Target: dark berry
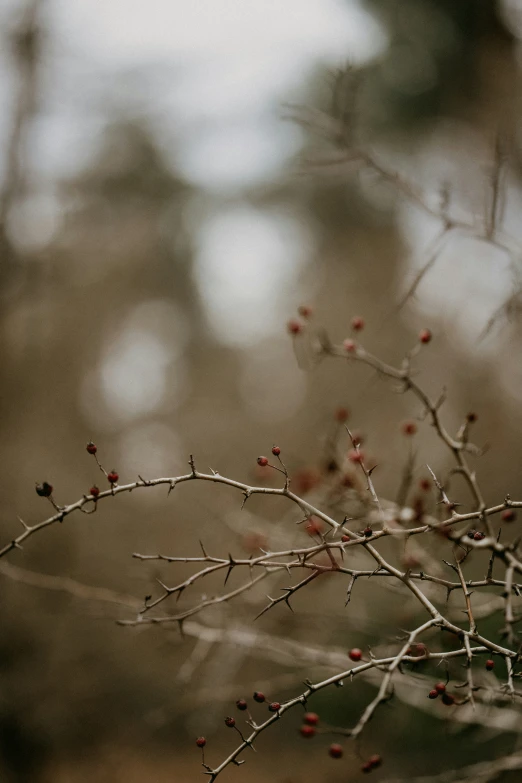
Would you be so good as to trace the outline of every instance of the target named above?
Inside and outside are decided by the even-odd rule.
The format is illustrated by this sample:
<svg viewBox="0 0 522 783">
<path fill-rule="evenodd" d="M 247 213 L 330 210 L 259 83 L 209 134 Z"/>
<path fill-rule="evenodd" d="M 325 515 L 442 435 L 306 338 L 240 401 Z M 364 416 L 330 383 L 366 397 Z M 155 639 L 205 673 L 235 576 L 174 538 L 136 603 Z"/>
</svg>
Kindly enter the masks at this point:
<svg viewBox="0 0 522 783">
<path fill-rule="evenodd" d="M 365 773 L 368 773 L 372 771 L 373 767 L 373 765 L 368 761 L 361 766 L 361 771 Z"/>
<path fill-rule="evenodd" d="M 446 690 L 446 684 L 442 682 L 440 682 L 435 685 L 435 690 L 440 694 L 444 693 Z"/>
<path fill-rule="evenodd" d="M 473 529 L 470 529 L 467 533 L 467 537 L 473 540 L 477 531 Z"/>
<path fill-rule="evenodd" d="M 243 711 L 246 710 L 248 705 L 247 704 L 246 700 L 242 699 L 238 699 L 240 700 L 236 701 L 236 706 L 239 710 Z"/>
<path fill-rule="evenodd" d="M 363 533 L 366 538 L 370 538 L 373 533 L 372 527 L 368 526 L 364 529 Z"/>
<path fill-rule="evenodd" d="M 349 657 L 352 661 L 357 662 L 361 660 L 362 656 L 362 651 L 358 648 L 353 648 L 348 652 Z"/>
<path fill-rule="evenodd" d="M 501 515 L 501 519 L 506 522 L 511 522 L 515 520 L 516 518 L 516 514 L 514 510 L 510 508 L 508 508 L 503 511 Z"/>
<path fill-rule="evenodd" d="M 92 455 L 96 454 L 97 450 L 97 446 L 91 441 L 90 440 L 86 447 L 87 452 Z"/>
<path fill-rule="evenodd" d="M 369 758 L 368 763 L 374 768 L 381 766 L 382 762 L 382 757 L 378 754 L 374 754 Z"/>
<path fill-rule="evenodd" d="M 270 702 L 268 709 L 272 712 L 276 712 L 281 708 L 281 704 L 278 702 L 272 702 L 271 704 Z"/>
<path fill-rule="evenodd" d="M 261 703 L 265 702 L 266 698 L 264 694 L 261 692 L 256 691 L 253 695 L 253 698 L 256 702 Z"/>
<path fill-rule="evenodd" d="M 485 538 L 485 534 L 483 532 L 479 531 L 476 531 L 474 535 L 474 540 L 476 541 L 480 541 L 484 539 Z"/>
<path fill-rule="evenodd" d="M 432 483 L 429 478 L 423 478 L 419 480 L 419 486 L 422 490 L 427 492 L 431 489 Z"/>
<path fill-rule="evenodd" d="M 341 540 L 344 544 L 345 543 L 349 541 L 350 541 L 350 536 L 346 534 L 343 534 L 341 538 Z"/>
<path fill-rule="evenodd" d="M 48 483 L 49 482 L 44 481 L 41 485 L 37 483 L 35 488 L 38 495 L 42 497 L 50 497 L 53 491 L 53 486 Z"/>
<path fill-rule="evenodd" d="M 107 477 L 108 481 L 112 484 L 116 484 L 117 483 L 119 479 L 119 475 L 115 470 L 111 470 L 107 475 Z"/>
<path fill-rule="evenodd" d="M 206 744 L 206 738 L 204 737 L 198 737 L 196 740 L 196 745 L 199 747 L 203 748 Z"/>
<path fill-rule="evenodd" d="M 343 749 L 341 745 L 336 743 L 332 743 L 329 748 L 329 754 L 332 758 L 336 758 L 337 759 L 342 757 L 343 753 Z"/>
<path fill-rule="evenodd" d="M 90 495 L 91 495 L 95 498 L 97 498 L 98 497 L 100 493 L 100 489 L 95 485 L 94 485 L 89 489 Z"/>
<path fill-rule="evenodd" d="M 428 697 L 430 699 L 435 699 L 438 697 L 439 693 L 436 689 L 433 689 L 429 692 Z"/>
<path fill-rule="evenodd" d="M 473 412 L 469 412 L 466 417 L 466 421 L 471 424 L 476 422 L 478 417 L 477 418 L 477 414 Z"/>
<path fill-rule="evenodd" d="M 228 727 L 234 727 L 236 722 L 234 718 L 229 716 L 225 718 L 225 725 Z"/>
<path fill-rule="evenodd" d="M 452 694 L 445 692 L 442 695 L 442 700 L 443 704 L 447 706 L 451 706 L 455 704 L 455 698 Z"/>
<path fill-rule="evenodd" d="M 276 446 L 273 446 L 272 449 L 272 454 L 275 456 L 279 456 L 281 452 L 281 451 L 280 447 Z"/>
</svg>

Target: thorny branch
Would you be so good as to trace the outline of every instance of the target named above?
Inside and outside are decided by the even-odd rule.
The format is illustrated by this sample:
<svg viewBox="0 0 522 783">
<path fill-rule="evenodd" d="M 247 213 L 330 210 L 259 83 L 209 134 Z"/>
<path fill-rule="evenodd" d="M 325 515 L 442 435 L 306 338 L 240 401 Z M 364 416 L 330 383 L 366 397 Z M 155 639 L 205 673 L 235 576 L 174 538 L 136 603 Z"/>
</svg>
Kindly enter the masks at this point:
<svg viewBox="0 0 522 783">
<path fill-rule="evenodd" d="M 482 452 L 469 441 L 469 420 L 453 436 L 444 426 L 441 413 L 442 398 L 432 399 L 416 381 L 411 367 L 418 350 L 411 351 L 397 369 L 356 345 L 334 345 L 325 334 L 308 332 L 309 345 L 317 361 L 328 356 L 364 364 L 400 385 L 402 392 L 410 392 L 419 400 L 433 429 L 455 459 L 455 469 L 464 478 L 472 494 L 473 508 L 460 514 L 444 483 L 431 471 L 443 519 L 424 512 L 413 522 L 413 527 L 401 519 L 404 508 L 380 498 L 356 438 L 348 431 L 352 444 L 352 458 L 362 471 L 366 486 L 357 490 L 365 512 L 352 523 L 345 515 L 341 520 L 292 492 L 288 471 L 276 468 L 263 458 L 262 463 L 284 474 L 284 485 L 278 488 L 256 487 L 222 476 L 217 472 L 201 473 L 192 454 L 189 460 L 190 472 L 179 476 L 147 479 L 140 476 L 136 481 L 122 485 L 112 482 L 110 489 L 63 506 L 55 504 L 56 513 L 33 526 L 21 520 L 22 532 L 0 550 L 0 558 L 19 548 L 29 537 L 77 512 L 93 513 L 110 497 L 164 484 L 170 493 L 179 485 L 193 480 L 222 484 L 243 494 L 243 504 L 254 495 L 286 497 L 299 514 L 297 522 L 319 520 L 328 527 L 326 534 L 313 527 L 313 541 L 307 546 L 293 546 L 245 558 L 213 556 L 201 545 L 202 554 L 193 557 L 162 554 L 133 554 L 138 561 L 161 561 L 170 567 L 182 563 L 197 566 L 189 577 L 171 586 L 158 579 L 162 592 L 156 597 L 148 596 L 141 606 L 126 597 L 92 590 L 63 579 L 30 574 L 9 565 L 0 570 L 6 576 L 36 586 L 65 590 L 80 597 L 91 597 L 138 608 L 137 618 L 119 621 L 125 626 L 176 623 L 203 639 L 216 632 L 186 620 L 208 608 L 234 600 L 268 578 L 297 573 L 299 578 L 281 589 L 281 596 L 271 597 L 258 614 L 258 618 L 284 601 L 290 608 L 290 598 L 327 573 L 348 582 L 347 604 L 356 580 L 372 579 L 392 585 L 414 601 L 425 618 L 385 655 L 368 657 L 358 665 L 348 667 L 324 653 L 320 665 L 337 666 L 337 672 L 315 682 L 307 681 L 305 690 L 285 702 L 263 723 L 248 722 L 251 732 L 217 767 L 204 766 L 211 782 L 228 766 L 245 762 L 241 757 L 261 733 L 279 721 L 288 710 L 304 704 L 319 690 L 371 674 L 378 691 L 352 727 L 334 731 L 352 739 L 360 735 L 381 704 L 394 697 L 397 673 L 403 673 L 403 666 L 428 662 L 448 664 L 455 659 L 465 660 L 466 678 L 462 697 L 448 696 L 447 702 L 464 717 L 466 708 L 481 704 L 485 687 L 475 683 L 473 668 L 475 660 L 484 657 L 504 659 L 507 681 L 494 695 L 499 703 L 522 698 L 514 683 L 522 674 L 517 670 L 521 650 L 515 629 L 518 619 L 513 600 L 521 594 L 522 584 L 514 578 L 522 573 L 518 542 L 501 541 L 492 526 L 500 513 L 522 507 L 522 502 L 507 497 L 496 505 L 486 507 L 475 473 L 468 460 Z M 381 547 L 381 542 L 406 540 L 438 536 L 442 546 L 452 546 L 453 562 L 444 561 L 455 572 L 455 580 L 446 577 L 431 554 L 426 560 L 432 574 L 412 562 L 393 562 Z M 173 596 L 178 600 L 190 588 L 213 575 L 223 573 L 225 585 L 231 573 L 247 571 L 248 578 L 233 589 L 196 602 L 174 614 L 158 615 L 155 610 Z M 503 609 L 505 621 L 506 646 L 480 633 L 478 621 Z M 465 568 L 481 550 L 491 553 L 486 575 L 483 579 L 466 579 Z M 438 650 L 436 632 L 443 631 L 459 643 L 455 650 Z M 484 603 L 471 600 L 472 592 L 501 590 Z M 464 610 L 449 606 L 447 599 L 455 592 L 463 594 Z M 495 560 L 505 566 L 505 578 L 492 578 Z M 472 523 L 484 531 L 469 530 Z M 352 559 L 358 554 L 365 563 Z M 468 619 L 461 623 L 462 610 Z M 103 473 L 110 478 L 95 457 Z M 364 530 L 356 529 L 365 522 Z"/>
</svg>

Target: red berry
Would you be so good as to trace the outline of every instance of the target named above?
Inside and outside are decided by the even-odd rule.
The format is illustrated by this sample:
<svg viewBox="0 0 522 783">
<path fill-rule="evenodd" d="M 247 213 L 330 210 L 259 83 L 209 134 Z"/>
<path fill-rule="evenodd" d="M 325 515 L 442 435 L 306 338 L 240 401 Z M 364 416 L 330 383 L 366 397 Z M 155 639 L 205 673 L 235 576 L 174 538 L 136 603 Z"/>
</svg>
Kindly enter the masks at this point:
<svg viewBox="0 0 522 783">
<path fill-rule="evenodd" d="M 97 498 L 98 497 L 100 493 L 100 489 L 95 485 L 94 485 L 89 489 L 90 495 L 91 495 L 95 498 Z"/>
<path fill-rule="evenodd" d="M 435 685 L 435 690 L 440 694 L 444 693 L 446 690 L 446 684 L 442 682 L 440 682 Z"/>
<path fill-rule="evenodd" d="M 228 727 L 234 727 L 236 722 L 234 718 L 229 716 L 227 717 L 225 717 L 225 725 Z"/>
<path fill-rule="evenodd" d="M 510 508 L 508 508 L 503 511 L 501 515 L 501 519 L 506 522 L 511 522 L 515 520 L 516 518 L 516 514 L 514 510 Z"/>
<path fill-rule="evenodd" d="M 368 763 L 374 768 L 381 766 L 382 762 L 382 757 L 378 754 L 374 754 L 369 758 Z"/>
<path fill-rule="evenodd" d="M 345 339 L 343 343 L 343 349 L 348 353 L 355 353 L 357 349 L 357 345 L 355 341 L 351 339 Z"/>
<path fill-rule="evenodd" d="M 196 745 L 199 747 L 203 748 L 206 744 L 206 738 L 204 737 L 198 737 L 196 740 Z"/>
<path fill-rule="evenodd" d="M 475 541 L 480 541 L 484 539 L 485 538 L 485 534 L 484 533 L 480 531 L 476 531 L 473 537 Z"/>
<path fill-rule="evenodd" d="M 313 314 L 313 311 L 311 307 L 307 305 L 300 305 L 298 308 L 298 313 L 301 317 L 306 319 L 310 318 Z"/>
<path fill-rule="evenodd" d="M 343 749 L 341 745 L 336 743 L 332 743 L 329 748 L 329 755 L 333 758 L 337 759 L 342 757 L 343 753 Z"/>
<path fill-rule="evenodd" d="M 107 477 L 108 481 L 112 484 L 116 484 L 117 483 L 119 479 L 119 475 L 115 470 L 111 470 L 107 475 Z"/>
<path fill-rule="evenodd" d="M 419 334 L 419 339 L 421 343 L 426 344 L 430 342 L 432 338 L 432 334 L 430 330 L 428 329 L 423 329 Z"/>
<path fill-rule="evenodd" d="M 259 456 L 257 459 L 257 464 L 262 467 L 264 467 L 268 465 L 268 459 L 264 456 Z"/>
<path fill-rule="evenodd" d="M 287 328 L 290 334 L 294 336 L 300 334 L 303 330 L 303 324 L 296 319 L 290 319 L 287 323 Z"/>
<path fill-rule="evenodd" d="M 236 701 L 236 706 L 239 710 L 243 711 L 247 709 L 247 704 L 246 700 L 242 699 L 238 699 L 240 700 Z"/>
<path fill-rule="evenodd" d="M 364 328 L 365 324 L 364 319 L 360 316 L 356 316 L 352 318 L 351 325 L 351 326 L 354 331 L 360 331 Z"/>
<path fill-rule="evenodd" d="M 92 455 L 96 454 L 97 450 L 97 446 L 91 441 L 90 440 L 86 447 L 87 452 Z"/>
<path fill-rule="evenodd" d="M 319 720 L 319 716 L 315 713 L 311 712 L 307 712 L 304 716 L 304 722 L 310 726 L 315 726 L 318 724 Z"/>
<path fill-rule="evenodd" d="M 49 482 L 44 481 L 41 485 L 37 483 L 35 488 L 38 495 L 42 497 L 50 497 L 53 491 L 53 486 L 48 483 Z"/>
<path fill-rule="evenodd" d="M 350 536 L 346 534 L 343 534 L 341 538 L 341 540 L 344 544 L 345 543 L 349 541 L 350 541 Z"/>
<path fill-rule="evenodd" d="M 255 693 L 254 691 L 253 697 L 256 702 L 261 703 L 265 702 L 266 698 L 264 694 L 261 692 L 256 691 Z"/>
<path fill-rule="evenodd" d="M 372 771 L 373 767 L 373 765 L 368 761 L 361 766 L 361 771 L 365 773 L 368 773 Z"/>
<path fill-rule="evenodd" d="M 349 657 L 352 661 L 357 662 L 361 660 L 362 656 L 362 651 L 358 648 L 353 648 L 348 652 Z"/>
<path fill-rule="evenodd" d="M 422 478 L 419 482 L 419 486 L 422 490 L 427 492 L 431 489 L 432 485 L 430 479 L 426 478 Z"/>
<path fill-rule="evenodd" d="M 305 527 L 306 530 L 310 536 L 316 535 L 321 533 L 323 529 L 323 525 L 322 521 L 318 518 L 314 516 L 312 516 L 309 521 Z"/>
<path fill-rule="evenodd" d="M 349 416 L 349 411 L 346 407 L 341 407 L 336 410 L 335 414 L 335 418 L 338 422 L 343 423 L 348 420 Z"/>
<path fill-rule="evenodd" d="M 369 526 L 367 526 L 363 531 L 364 536 L 367 538 L 371 537 L 371 536 L 373 533 L 373 531 L 371 527 Z"/>
<path fill-rule="evenodd" d="M 454 705 L 455 701 L 455 697 L 451 694 L 450 694 L 446 692 L 442 694 L 442 701 L 446 706 L 450 706 Z"/>
<path fill-rule="evenodd" d="M 494 660 L 490 659 L 489 659 L 486 661 L 485 668 L 489 671 L 493 670 L 495 663 L 494 665 Z"/>
<path fill-rule="evenodd" d="M 411 436 L 415 435 L 417 431 L 417 424 L 413 421 L 407 421 L 402 424 L 402 431 L 404 435 Z"/>
<path fill-rule="evenodd" d="M 314 726 L 308 725 L 304 725 L 300 727 L 300 734 L 305 738 L 311 738 L 316 734 L 316 730 Z"/>
<path fill-rule="evenodd" d="M 276 446 L 273 446 L 272 449 L 272 454 L 275 456 L 279 456 L 281 452 L 281 451 L 280 447 Z"/>
<path fill-rule="evenodd" d="M 438 697 L 439 693 L 436 689 L 433 689 L 429 692 L 428 697 L 430 699 L 435 699 Z"/>
<path fill-rule="evenodd" d="M 359 463 L 363 462 L 364 458 L 364 454 L 361 450 L 357 448 L 352 448 L 348 453 L 348 458 L 351 462 L 355 463 Z"/>
<path fill-rule="evenodd" d="M 281 704 L 278 702 L 272 702 L 271 704 L 270 702 L 268 709 L 272 712 L 276 712 L 281 708 Z"/>
</svg>

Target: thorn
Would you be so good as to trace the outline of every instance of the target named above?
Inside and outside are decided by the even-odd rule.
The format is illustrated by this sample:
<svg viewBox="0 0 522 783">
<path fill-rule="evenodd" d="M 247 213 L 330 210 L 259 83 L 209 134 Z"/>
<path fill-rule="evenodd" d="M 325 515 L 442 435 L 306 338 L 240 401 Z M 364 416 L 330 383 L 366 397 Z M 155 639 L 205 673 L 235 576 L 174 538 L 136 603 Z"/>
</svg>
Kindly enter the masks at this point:
<svg viewBox="0 0 522 783">
<path fill-rule="evenodd" d="M 182 586 L 177 592 L 176 603 L 178 602 L 180 597 L 182 593 L 186 588 L 186 586 Z"/>
<path fill-rule="evenodd" d="M 236 564 L 231 554 L 229 552 L 229 564 L 230 562 L 224 582 L 225 586 L 231 573 Z"/>
<path fill-rule="evenodd" d="M 199 540 L 199 542 L 202 552 L 204 556 L 204 557 L 208 557 L 208 555 L 201 540 Z"/>
<path fill-rule="evenodd" d="M 167 587 L 159 578 L 156 578 L 156 580 L 160 586 L 164 589 L 166 593 L 170 594 L 172 591 L 172 589 Z"/>
<path fill-rule="evenodd" d="M 168 491 L 168 497 L 170 494 L 174 489 L 176 485 L 176 481 L 174 480 L 173 479 L 170 483 Z"/>
<path fill-rule="evenodd" d="M 24 528 L 25 530 L 29 530 L 29 526 L 25 523 L 23 519 L 20 518 L 22 517 L 17 517 L 17 518 Z"/>
<path fill-rule="evenodd" d="M 252 494 L 250 490 L 245 490 L 243 494 L 244 494 L 243 503 L 242 501 L 241 509 L 241 511 L 244 507 L 251 494 Z"/>
</svg>

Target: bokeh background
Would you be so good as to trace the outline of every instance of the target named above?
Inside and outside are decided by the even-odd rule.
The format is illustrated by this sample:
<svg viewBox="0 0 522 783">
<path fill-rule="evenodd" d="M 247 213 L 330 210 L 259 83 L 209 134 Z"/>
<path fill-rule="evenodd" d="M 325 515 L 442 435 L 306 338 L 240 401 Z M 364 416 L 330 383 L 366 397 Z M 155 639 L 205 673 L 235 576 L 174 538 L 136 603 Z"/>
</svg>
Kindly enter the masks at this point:
<svg viewBox="0 0 522 783">
<path fill-rule="evenodd" d="M 379 467 L 375 480 L 382 497 L 395 498 L 409 450 L 399 423 L 421 413 L 412 398 L 397 395 L 369 372 L 339 362 L 312 367 L 304 342 L 292 344 L 284 325 L 304 301 L 335 340 L 346 338 L 353 314 L 365 317 L 364 346 L 390 361 L 399 362 L 424 326 L 436 335 L 418 362 L 421 376 L 434 396 L 447 386 L 446 422 L 456 429 L 470 410 L 477 412 L 476 442 L 490 447 L 475 465 L 487 500 L 520 495 L 519 434 L 522 423 L 520 325 L 520 47 L 522 6 L 518 0 L 191 0 L 39 0 L 0 0 L 0 141 L 1 527 L 5 542 L 20 530 L 18 515 L 31 524 L 47 516 L 51 507 L 34 493 L 34 481 L 50 480 L 58 503 L 72 502 L 101 477 L 84 446 L 92 437 L 107 468 L 116 467 L 122 480 L 185 473 L 190 452 L 198 465 L 246 481 L 272 481 L 256 471 L 256 457 L 278 442 L 298 488 L 321 494 L 338 406 L 346 406 Z M 197 555 L 199 538 L 217 556 L 308 539 L 285 504 L 256 498 L 241 512 L 240 497 L 222 488 L 183 484 L 168 498 L 162 489 L 145 490 L 101 504 L 97 514 L 69 518 L 10 554 L 0 573 L 2 632 L 0 639 L 0 744 L 2 781 L 194 781 L 201 772 L 193 737 L 206 733 L 211 762 L 219 762 L 233 743 L 221 720 L 236 699 L 260 687 L 281 698 L 296 693 L 302 680 L 325 669 L 283 649 L 286 640 L 338 649 L 384 642 L 412 619 L 399 596 L 376 587 L 362 589 L 344 609 L 345 585 L 329 580 L 295 601 L 295 616 L 280 606 L 253 624 L 267 588 L 197 616 L 184 637 L 177 627 L 122 628 L 115 621 L 131 618 L 158 576 L 173 584 L 190 573 L 186 568 L 138 562 L 132 552 Z M 259 741 L 259 753 L 225 779 L 289 782 L 358 780 L 359 752 L 381 752 L 388 761 L 376 778 L 446 768 L 514 748 L 519 736 L 471 725 L 458 729 L 402 703 L 384 708 L 342 766 L 327 762 L 324 747 L 300 743 L 293 717 Z M 445 187 L 452 216 L 481 228 L 490 203 L 498 138 L 502 138 L 502 228 L 512 239 L 512 254 L 462 232 L 450 237 L 411 298 L 403 297 L 427 259 L 442 223 L 397 187 L 354 164 L 349 147 L 362 146 L 415 189 L 435 212 Z M 350 725 L 374 689 L 366 684 L 353 696 L 338 692 L 323 695 L 316 705 L 337 725 Z M 450 463 L 427 424 L 420 425 L 415 478 L 423 475 L 425 461 L 442 473 Z M 223 588 L 218 582 L 194 587 L 180 607 Z M 78 584 L 100 589 L 82 596 Z"/>
</svg>

